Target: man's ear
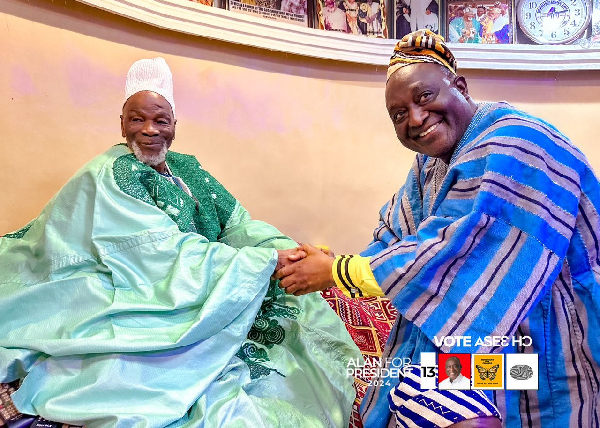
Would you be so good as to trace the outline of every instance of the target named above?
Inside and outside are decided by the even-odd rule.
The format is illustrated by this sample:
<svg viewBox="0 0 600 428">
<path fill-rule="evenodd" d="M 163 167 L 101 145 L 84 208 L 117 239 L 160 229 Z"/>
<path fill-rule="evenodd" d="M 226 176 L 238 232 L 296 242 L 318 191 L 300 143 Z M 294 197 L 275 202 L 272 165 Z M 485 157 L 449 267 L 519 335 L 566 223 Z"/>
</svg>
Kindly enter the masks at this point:
<svg viewBox="0 0 600 428">
<path fill-rule="evenodd" d="M 122 137 L 124 137 L 125 139 L 126 136 L 124 128 L 123 119 L 123 115 L 120 115 L 121 129 L 122 133 Z"/>
<path fill-rule="evenodd" d="M 173 138 L 172 140 L 176 139 L 175 138 L 176 128 L 177 121 L 178 120 L 174 119 L 173 126 Z"/>
<path fill-rule="evenodd" d="M 465 77 L 461 75 L 455 77 L 453 84 L 465 98 L 468 99 L 470 98 L 468 91 L 467 83 Z"/>
</svg>

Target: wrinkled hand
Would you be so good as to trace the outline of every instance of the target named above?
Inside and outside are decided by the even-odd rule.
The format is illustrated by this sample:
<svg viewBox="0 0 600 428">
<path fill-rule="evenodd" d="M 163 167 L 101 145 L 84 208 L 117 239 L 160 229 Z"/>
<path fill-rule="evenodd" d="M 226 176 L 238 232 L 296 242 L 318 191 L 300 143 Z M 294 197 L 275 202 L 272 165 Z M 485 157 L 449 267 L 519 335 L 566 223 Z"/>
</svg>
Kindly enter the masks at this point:
<svg viewBox="0 0 600 428">
<path fill-rule="evenodd" d="M 276 272 L 275 279 L 281 279 L 279 286 L 285 289 L 287 294 L 301 295 L 316 291 L 320 291 L 335 285 L 332 274 L 333 259 L 322 251 L 308 244 L 303 244 L 300 248 L 306 253 L 306 257 L 296 262 L 283 267 Z"/>
<path fill-rule="evenodd" d="M 277 264 L 275 268 L 275 273 L 281 269 L 307 256 L 306 252 L 300 247 L 291 249 L 285 250 L 277 250 L 278 256 L 278 260 Z"/>
</svg>

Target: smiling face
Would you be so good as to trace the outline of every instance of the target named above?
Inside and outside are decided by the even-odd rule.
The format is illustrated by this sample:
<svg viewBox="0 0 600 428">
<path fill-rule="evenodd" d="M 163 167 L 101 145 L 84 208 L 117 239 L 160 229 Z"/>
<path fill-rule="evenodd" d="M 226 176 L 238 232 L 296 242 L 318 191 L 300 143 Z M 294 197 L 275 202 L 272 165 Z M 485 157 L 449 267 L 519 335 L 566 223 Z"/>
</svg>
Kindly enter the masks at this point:
<svg viewBox="0 0 600 428">
<path fill-rule="evenodd" d="M 166 154 L 175 136 L 175 127 L 176 121 L 173 116 L 171 106 L 165 98 L 153 92 L 147 91 L 141 91 L 131 96 L 124 105 L 121 121 L 122 136 L 126 138 L 128 147 L 133 151 L 137 159 L 160 172 L 164 172 Z"/>
<path fill-rule="evenodd" d="M 461 371 L 462 367 L 459 359 L 455 357 L 450 357 L 446 362 L 445 367 L 446 373 L 451 382 L 452 382 L 457 378 Z"/>
<path fill-rule="evenodd" d="M 465 8 L 464 11 L 464 20 L 467 21 L 471 21 L 474 17 L 475 16 L 475 12 L 470 8 Z"/>
<path fill-rule="evenodd" d="M 476 105 L 469 96 L 465 79 L 461 76 L 454 76 L 440 65 L 429 63 L 417 63 L 400 68 L 391 75 L 386 86 L 386 107 L 394 125 L 397 137 L 403 145 L 411 150 L 449 162 L 456 145 L 465 132 L 476 109 Z"/>
</svg>

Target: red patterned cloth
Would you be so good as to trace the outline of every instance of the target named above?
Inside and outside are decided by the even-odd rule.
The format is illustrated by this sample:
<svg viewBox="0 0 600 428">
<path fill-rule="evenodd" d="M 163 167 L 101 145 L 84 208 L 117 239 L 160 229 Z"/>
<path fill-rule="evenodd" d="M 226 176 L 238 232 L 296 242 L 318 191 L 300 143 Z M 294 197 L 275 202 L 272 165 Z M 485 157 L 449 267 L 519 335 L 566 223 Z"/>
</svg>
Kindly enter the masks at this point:
<svg viewBox="0 0 600 428">
<path fill-rule="evenodd" d="M 356 298 L 352 299 L 347 297 L 337 288 L 332 288 L 322 292 L 321 294 L 344 323 L 353 340 L 359 348 L 365 360 L 376 361 L 380 360 L 386 341 L 397 316 L 397 311 L 387 298 L 378 297 Z M 364 428 L 359 412 L 360 404 L 371 379 L 361 376 L 357 376 L 354 383 L 357 394 L 354 404 L 349 426 L 351 428 Z"/>
</svg>

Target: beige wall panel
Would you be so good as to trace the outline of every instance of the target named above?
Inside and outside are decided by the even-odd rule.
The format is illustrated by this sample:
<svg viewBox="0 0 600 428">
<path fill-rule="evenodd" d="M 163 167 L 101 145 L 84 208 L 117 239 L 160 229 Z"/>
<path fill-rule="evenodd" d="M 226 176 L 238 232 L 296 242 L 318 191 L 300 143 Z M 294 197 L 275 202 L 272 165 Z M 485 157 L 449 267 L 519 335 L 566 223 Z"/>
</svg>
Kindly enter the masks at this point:
<svg viewBox="0 0 600 428">
<path fill-rule="evenodd" d="M 385 68 L 306 58 L 233 45 L 161 30 L 82 5 L 71 0 L 1 0 L 0 5 L 0 38 L 3 42 L 0 66 L 0 86 L 3 184 L 0 189 L 0 235 L 19 228 L 33 218 L 81 165 L 113 144 L 121 142 L 119 118 L 125 76 L 130 63 L 140 58 L 162 55 L 173 70 L 178 124 L 173 150 L 193 154 L 248 208 L 254 218 L 268 221 L 299 241 L 328 244 L 338 253 L 360 251 L 370 241 L 372 229 L 377 225 L 379 207 L 401 186 L 414 155 L 398 143 L 384 107 Z M 470 90 L 476 100 L 505 99 L 553 123 L 573 140 L 590 159 L 595 168 L 600 170 L 600 151 L 596 142 L 600 101 L 599 72 L 533 72 L 467 71 Z"/>
</svg>

